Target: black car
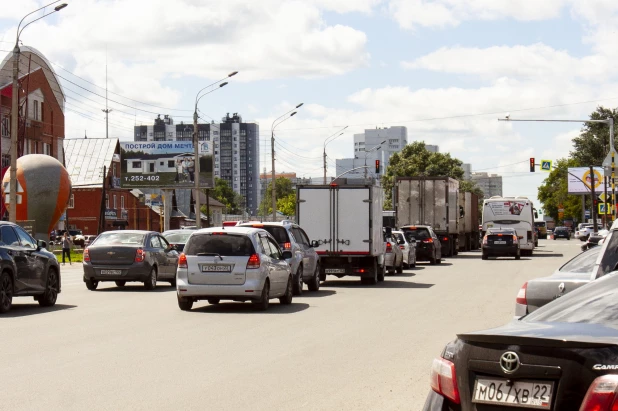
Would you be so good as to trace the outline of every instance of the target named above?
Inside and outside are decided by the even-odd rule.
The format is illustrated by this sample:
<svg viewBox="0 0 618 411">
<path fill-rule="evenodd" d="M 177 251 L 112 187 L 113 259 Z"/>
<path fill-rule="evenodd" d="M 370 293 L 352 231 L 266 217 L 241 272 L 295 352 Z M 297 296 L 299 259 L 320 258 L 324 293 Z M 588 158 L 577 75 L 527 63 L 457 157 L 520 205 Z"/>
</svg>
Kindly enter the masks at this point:
<svg viewBox="0 0 618 411">
<path fill-rule="evenodd" d="M 489 411 L 525 409 L 539 409 L 564 411 L 591 410 L 615 410 L 618 398 L 618 273 L 613 273 L 572 292 L 542 307 L 521 319 L 498 328 L 458 335 L 456 340 L 446 346 L 440 358 L 435 359 L 431 371 L 431 390 L 424 406 L 425 411 L 462 411 L 466 410 Z"/>
<path fill-rule="evenodd" d="M 56 257 L 45 249 L 46 245 L 45 241 L 37 241 L 18 225 L 7 222 L 0 222 L 0 313 L 4 313 L 10 310 L 13 297 L 31 296 L 42 306 L 54 306 L 61 289 L 61 282 L 60 269 Z"/>
<path fill-rule="evenodd" d="M 504 256 L 511 256 L 518 260 L 520 259 L 520 248 L 517 234 L 515 230 L 511 228 L 489 228 L 485 235 L 482 242 L 482 259 L 486 260 L 491 256 L 495 257 Z"/>
<path fill-rule="evenodd" d="M 175 286 L 176 280 L 176 271 L 179 254 L 159 232 L 135 230 L 118 230 L 101 233 L 88 248 L 84 249 L 83 262 L 83 279 L 89 290 L 96 290 L 100 281 L 114 281 L 118 287 L 124 286 L 128 281 L 143 282 L 146 289 L 151 290 L 155 288 L 158 280 L 166 281 Z"/>
<path fill-rule="evenodd" d="M 567 227 L 558 227 L 554 230 L 553 235 L 555 241 L 558 238 L 565 238 L 570 241 L 571 236 L 569 231 Z"/>
<path fill-rule="evenodd" d="M 404 235 L 409 242 L 413 238 L 416 242 L 416 257 L 417 261 L 429 261 L 432 265 L 441 263 L 442 255 L 442 249 L 440 241 L 434 231 L 430 226 L 404 226 L 399 229 Z"/>
</svg>

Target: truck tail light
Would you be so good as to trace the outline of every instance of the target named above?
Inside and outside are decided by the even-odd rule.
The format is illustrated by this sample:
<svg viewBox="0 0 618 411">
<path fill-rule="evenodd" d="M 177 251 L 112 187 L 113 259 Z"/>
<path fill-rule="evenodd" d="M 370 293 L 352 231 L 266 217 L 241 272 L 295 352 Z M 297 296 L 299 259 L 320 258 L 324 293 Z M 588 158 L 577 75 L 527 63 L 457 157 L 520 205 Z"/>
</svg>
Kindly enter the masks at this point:
<svg viewBox="0 0 618 411">
<path fill-rule="evenodd" d="M 386 253 L 392 253 L 393 249 L 392 251 L 392 246 L 390 242 L 387 242 L 386 249 Z"/>
<path fill-rule="evenodd" d="M 144 250 L 140 248 L 136 250 L 135 260 L 133 261 L 138 262 L 143 262 L 145 259 L 145 254 Z"/>
<path fill-rule="evenodd" d="M 178 268 L 188 268 L 187 258 L 185 254 L 186 253 L 181 253 L 178 260 Z"/>
<path fill-rule="evenodd" d="M 89 250 L 87 247 L 83 252 L 83 261 L 86 262 L 90 262 L 90 259 Z"/>
<path fill-rule="evenodd" d="M 595 379 L 589 388 L 580 408 L 579 411 L 614 411 L 618 410 L 618 375 L 606 375 Z"/>
<path fill-rule="evenodd" d="M 247 263 L 246 269 L 253 269 L 260 268 L 261 264 L 260 259 L 258 254 L 255 253 L 251 255 Z"/>
<path fill-rule="evenodd" d="M 445 242 L 449 240 L 449 237 L 445 236 L 444 238 L 443 236 L 443 241 L 445 241 Z"/>
<path fill-rule="evenodd" d="M 516 298 L 516 303 L 518 304 L 527 305 L 527 297 L 526 299 L 527 286 L 528 282 L 525 282 L 519 291 Z"/>
<path fill-rule="evenodd" d="M 455 367 L 454 363 L 451 362 L 442 358 L 436 358 L 433 362 L 431 370 L 430 383 L 432 389 L 436 392 L 446 397 L 456 404 L 460 404 L 460 397 L 457 385 L 457 381 Z"/>
</svg>

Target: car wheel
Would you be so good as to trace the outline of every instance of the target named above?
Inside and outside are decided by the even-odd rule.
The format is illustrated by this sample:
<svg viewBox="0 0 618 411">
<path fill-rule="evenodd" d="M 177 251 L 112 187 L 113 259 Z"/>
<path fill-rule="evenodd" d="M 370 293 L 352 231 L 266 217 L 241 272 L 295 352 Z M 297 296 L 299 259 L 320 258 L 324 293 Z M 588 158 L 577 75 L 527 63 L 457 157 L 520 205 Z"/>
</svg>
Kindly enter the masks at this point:
<svg viewBox="0 0 618 411">
<path fill-rule="evenodd" d="M 193 305 L 193 300 L 185 297 L 177 296 L 178 304 L 179 308 L 184 311 L 190 311 Z"/>
<path fill-rule="evenodd" d="M 211 299 L 207 299 L 207 302 L 212 305 L 215 305 L 220 303 L 220 299 L 216 298 L 209 298 Z"/>
<path fill-rule="evenodd" d="M 115 284 L 119 287 L 124 287 L 126 283 L 126 281 L 115 281 Z"/>
<path fill-rule="evenodd" d="M 303 266 L 299 265 L 296 275 L 294 277 L 293 290 L 293 294 L 298 296 L 302 294 L 303 284 Z"/>
<path fill-rule="evenodd" d="M 320 287 L 320 269 L 319 265 L 316 265 L 316 269 L 314 275 L 308 284 L 308 287 L 310 291 L 318 291 Z"/>
<path fill-rule="evenodd" d="M 397 267 L 396 272 L 399 274 L 403 273 L 403 256 L 402 259 L 401 263 L 399 267 Z"/>
<path fill-rule="evenodd" d="M 431 265 L 435 265 L 437 262 L 437 260 L 435 254 L 430 258 L 430 263 Z"/>
<path fill-rule="evenodd" d="M 288 278 L 285 295 L 279 298 L 280 304 L 287 305 L 291 304 L 292 303 L 293 295 L 293 282 L 292 277 Z"/>
<path fill-rule="evenodd" d="M 59 280 L 58 275 L 55 269 L 50 268 L 48 272 L 47 285 L 44 294 L 39 297 L 38 301 L 39 305 L 45 307 L 49 307 L 54 306 L 57 300 L 59 289 Z"/>
<path fill-rule="evenodd" d="M 152 267 L 150 274 L 148 278 L 144 283 L 144 287 L 148 290 L 153 290 L 156 288 L 157 280 L 157 271 L 155 267 Z"/>
<path fill-rule="evenodd" d="M 89 290 L 93 291 L 97 289 L 99 282 L 98 280 L 92 280 L 88 279 L 84 281 L 88 289 Z"/>
<path fill-rule="evenodd" d="M 516 260 L 520 260 L 520 254 L 517 254 L 515 257 Z"/>
<path fill-rule="evenodd" d="M 172 280 L 169 281 L 171 287 L 176 287 L 176 279 L 174 279 Z"/>
<path fill-rule="evenodd" d="M 269 281 L 267 280 L 266 279 L 260 299 L 258 300 L 253 301 L 253 304 L 256 310 L 261 311 L 265 311 L 268 309 L 270 296 L 269 293 L 270 286 L 269 285 Z"/>
<path fill-rule="evenodd" d="M 12 305 L 13 291 L 13 282 L 11 277 L 8 272 L 3 272 L 0 276 L 0 313 L 5 313 L 10 310 Z"/>
<path fill-rule="evenodd" d="M 487 254 L 486 253 L 482 253 L 482 260 L 487 260 L 488 258 Z"/>
<path fill-rule="evenodd" d="M 386 270 L 385 266 L 379 266 L 381 267 L 377 267 L 378 271 L 378 275 L 377 280 L 379 282 L 383 282 L 385 279 L 385 274 Z"/>
<path fill-rule="evenodd" d="M 407 267 L 411 268 L 415 268 L 416 264 L 416 260 L 414 258 L 414 262 L 408 265 L 410 266 Z"/>
<path fill-rule="evenodd" d="M 439 264 L 441 264 L 442 260 L 442 258 L 438 258 L 437 260 L 436 258 L 436 263 Z"/>
</svg>

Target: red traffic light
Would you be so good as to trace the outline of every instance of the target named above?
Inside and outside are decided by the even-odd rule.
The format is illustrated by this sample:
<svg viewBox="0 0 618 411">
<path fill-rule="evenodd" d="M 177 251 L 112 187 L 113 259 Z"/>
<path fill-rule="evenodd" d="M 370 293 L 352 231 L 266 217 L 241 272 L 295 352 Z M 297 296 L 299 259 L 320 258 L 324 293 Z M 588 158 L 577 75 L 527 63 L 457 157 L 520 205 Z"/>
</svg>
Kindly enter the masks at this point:
<svg viewBox="0 0 618 411">
<path fill-rule="evenodd" d="M 530 172 L 535 172 L 535 158 L 530 158 Z"/>
<path fill-rule="evenodd" d="M 380 173 L 380 160 L 375 160 L 375 173 L 378 174 Z"/>
</svg>

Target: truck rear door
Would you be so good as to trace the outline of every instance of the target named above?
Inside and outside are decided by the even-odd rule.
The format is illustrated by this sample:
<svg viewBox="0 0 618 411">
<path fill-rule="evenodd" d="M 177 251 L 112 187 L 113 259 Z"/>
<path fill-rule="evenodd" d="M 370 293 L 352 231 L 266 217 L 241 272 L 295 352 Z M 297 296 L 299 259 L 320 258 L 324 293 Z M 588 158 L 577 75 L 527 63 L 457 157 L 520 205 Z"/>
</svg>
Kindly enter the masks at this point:
<svg viewBox="0 0 618 411">
<path fill-rule="evenodd" d="M 318 241 L 319 246 L 314 249 L 321 254 L 331 249 L 331 245 L 332 231 L 331 227 L 333 223 L 331 213 L 332 202 L 331 199 L 330 188 L 325 186 L 317 186 L 315 187 L 299 187 L 297 191 L 297 199 L 298 203 L 296 217 L 297 224 L 305 231 L 308 236 L 310 241 Z"/>
<path fill-rule="evenodd" d="M 335 235 L 336 244 L 334 251 L 349 255 L 366 255 L 370 252 L 371 224 L 372 224 L 370 210 L 371 203 L 370 194 L 370 189 L 366 187 L 337 187 L 333 189 L 332 196 L 334 200 L 334 210 L 336 226 Z"/>
</svg>

